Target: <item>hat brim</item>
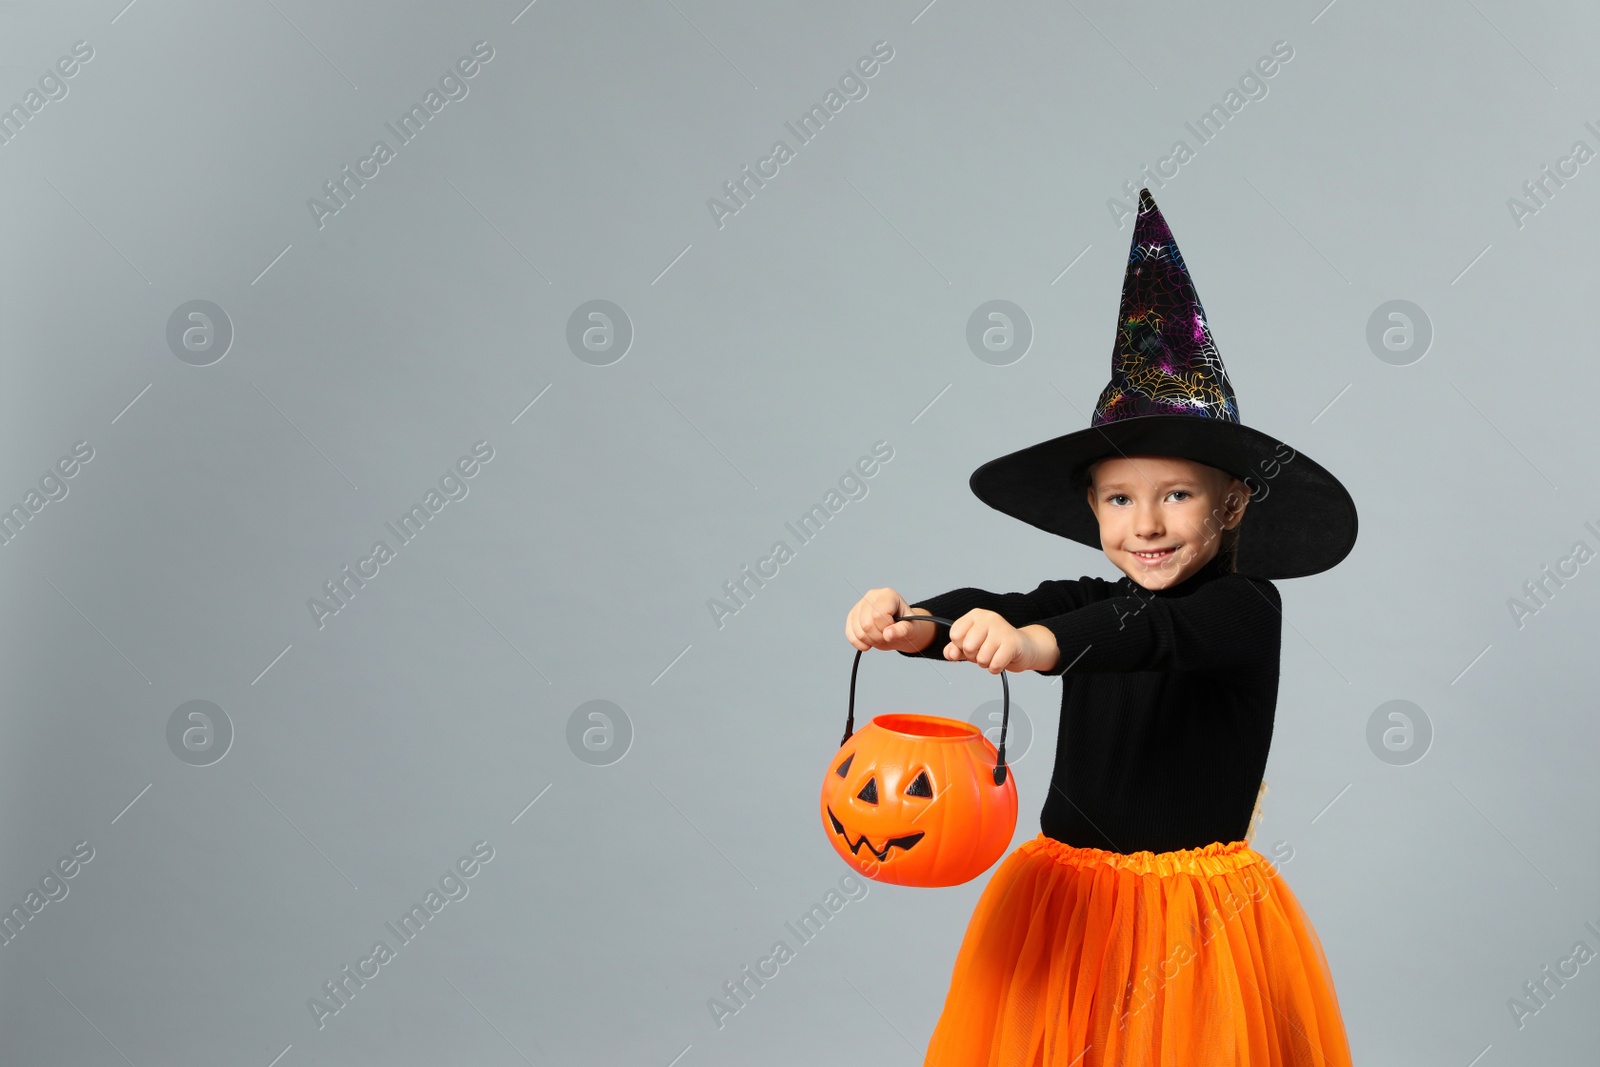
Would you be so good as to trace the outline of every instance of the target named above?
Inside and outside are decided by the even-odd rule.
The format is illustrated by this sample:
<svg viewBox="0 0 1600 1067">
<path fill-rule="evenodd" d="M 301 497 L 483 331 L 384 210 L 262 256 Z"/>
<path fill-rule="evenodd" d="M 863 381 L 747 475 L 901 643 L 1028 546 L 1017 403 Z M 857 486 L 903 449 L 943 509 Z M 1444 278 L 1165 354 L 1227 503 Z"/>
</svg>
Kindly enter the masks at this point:
<svg viewBox="0 0 1600 1067">
<path fill-rule="evenodd" d="M 1235 475 L 1251 489 L 1251 498 L 1241 530 L 1236 567 L 1238 572 L 1273 579 L 1305 576 L 1331 569 L 1350 553 L 1357 537 L 1358 521 L 1355 503 L 1343 484 L 1320 464 L 1272 436 L 1242 424 L 1188 415 L 1148 415 L 1128 418 L 1060 436 L 984 463 L 968 479 L 973 493 L 988 506 L 1049 532 L 1101 550 L 1099 526 L 1077 476 L 1089 462 L 1106 457 L 1151 455 L 1184 457 Z"/>
</svg>

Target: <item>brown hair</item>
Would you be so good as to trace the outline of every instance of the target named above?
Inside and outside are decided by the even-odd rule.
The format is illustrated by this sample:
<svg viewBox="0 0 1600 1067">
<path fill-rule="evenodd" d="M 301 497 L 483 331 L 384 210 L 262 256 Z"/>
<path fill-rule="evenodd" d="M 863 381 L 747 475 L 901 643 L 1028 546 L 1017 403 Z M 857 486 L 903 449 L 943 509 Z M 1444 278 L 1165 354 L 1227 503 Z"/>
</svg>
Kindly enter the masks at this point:
<svg viewBox="0 0 1600 1067">
<path fill-rule="evenodd" d="M 1237 554 L 1242 525 L 1242 519 L 1232 527 L 1220 530 L 1220 542 L 1216 556 L 1220 568 L 1226 573 L 1235 573 L 1237 569 Z M 1077 491 L 1085 497 L 1092 488 L 1094 468 L 1101 460 L 1096 459 L 1079 468 L 1076 474 Z M 1236 477 L 1223 470 L 1221 473 L 1231 478 Z"/>
</svg>

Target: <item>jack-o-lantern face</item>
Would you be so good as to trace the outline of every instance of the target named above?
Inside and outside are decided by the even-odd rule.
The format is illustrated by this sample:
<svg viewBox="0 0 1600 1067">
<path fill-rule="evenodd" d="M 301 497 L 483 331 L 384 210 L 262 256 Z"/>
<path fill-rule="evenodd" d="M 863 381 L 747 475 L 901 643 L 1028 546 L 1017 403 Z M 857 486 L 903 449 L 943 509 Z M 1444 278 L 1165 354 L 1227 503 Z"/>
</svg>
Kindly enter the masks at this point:
<svg viewBox="0 0 1600 1067">
<path fill-rule="evenodd" d="M 1008 847 L 1015 830 L 1017 799 L 1013 776 L 1008 772 L 1002 785 L 993 783 L 996 750 L 976 727 L 954 720 L 922 715 L 883 715 L 852 736 L 837 752 L 824 779 L 820 810 L 829 838 L 838 854 L 865 876 L 887 883 L 920 886 L 947 886 L 966 882 L 990 867 Z"/>
</svg>

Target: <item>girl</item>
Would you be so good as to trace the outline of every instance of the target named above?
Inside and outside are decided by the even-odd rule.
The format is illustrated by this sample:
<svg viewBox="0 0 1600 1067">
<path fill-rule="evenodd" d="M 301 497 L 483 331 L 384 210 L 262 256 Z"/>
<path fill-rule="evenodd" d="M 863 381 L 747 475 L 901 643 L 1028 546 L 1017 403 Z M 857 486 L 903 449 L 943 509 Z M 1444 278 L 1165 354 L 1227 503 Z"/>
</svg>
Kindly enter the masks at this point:
<svg viewBox="0 0 1600 1067">
<path fill-rule="evenodd" d="M 1055 766 L 1038 834 L 1007 857 L 991 876 L 966 931 L 925 1063 L 931 1067 L 1106 1067 L 1130 1065 L 1349 1067 L 1350 1055 L 1330 972 L 1314 929 L 1281 876 L 1249 844 L 1262 795 L 1278 685 L 1282 602 L 1271 580 L 1328 570 L 1348 555 L 1357 534 L 1355 506 L 1339 480 L 1301 453 L 1239 422 L 1236 400 L 1180 253 L 1148 190 L 1143 190 L 1123 292 L 1112 380 L 1101 395 L 1089 427 L 984 464 L 970 479 L 975 495 L 1000 511 L 1105 552 L 1124 578 L 1045 582 L 1025 595 L 963 588 L 910 604 L 893 589 L 872 589 L 848 614 L 845 634 L 854 646 L 975 663 L 993 673 L 1030 670 L 1062 677 L 1063 699 Z M 916 618 L 929 614 L 955 620 L 948 626 Z"/>
</svg>

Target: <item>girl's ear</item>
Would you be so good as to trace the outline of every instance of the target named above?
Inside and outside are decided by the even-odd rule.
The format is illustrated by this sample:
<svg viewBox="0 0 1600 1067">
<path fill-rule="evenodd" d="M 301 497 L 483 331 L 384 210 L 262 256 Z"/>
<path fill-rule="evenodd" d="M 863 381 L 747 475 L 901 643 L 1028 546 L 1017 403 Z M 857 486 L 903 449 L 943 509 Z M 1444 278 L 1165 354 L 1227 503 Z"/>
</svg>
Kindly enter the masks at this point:
<svg viewBox="0 0 1600 1067">
<path fill-rule="evenodd" d="M 1222 491 L 1222 513 L 1226 517 L 1220 527 L 1225 530 L 1234 528 L 1242 521 L 1242 517 L 1249 500 L 1249 485 L 1236 478 L 1232 478 Z"/>
</svg>

